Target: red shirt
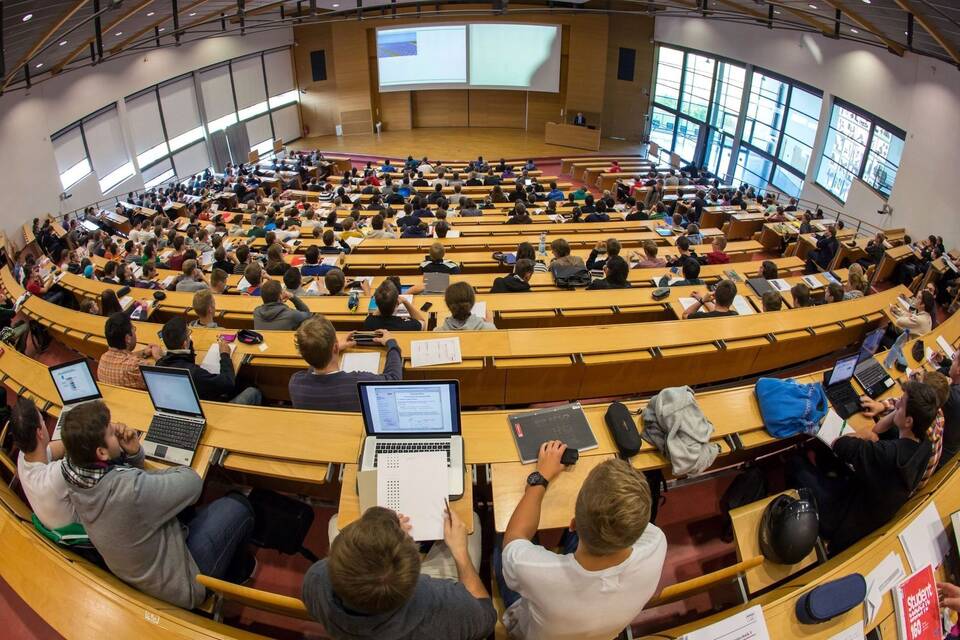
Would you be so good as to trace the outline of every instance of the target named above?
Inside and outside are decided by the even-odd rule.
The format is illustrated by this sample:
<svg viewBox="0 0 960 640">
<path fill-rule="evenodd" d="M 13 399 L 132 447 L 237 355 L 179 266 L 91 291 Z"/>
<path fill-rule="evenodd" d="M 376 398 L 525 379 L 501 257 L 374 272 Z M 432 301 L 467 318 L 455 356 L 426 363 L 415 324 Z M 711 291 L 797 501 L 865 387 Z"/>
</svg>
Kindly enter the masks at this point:
<svg viewBox="0 0 960 640">
<path fill-rule="evenodd" d="M 719 251 L 714 251 L 706 254 L 708 264 L 726 264 L 730 262 L 730 258 L 725 252 Z"/>
<path fill-rule="evenodd" d="M 38 296 L 42 295 L 42 286 L 37 280 L 33 279 L 34 280 L 29 281 L 26 288 L 32 295 L 36 295 Z"/>
</svg>

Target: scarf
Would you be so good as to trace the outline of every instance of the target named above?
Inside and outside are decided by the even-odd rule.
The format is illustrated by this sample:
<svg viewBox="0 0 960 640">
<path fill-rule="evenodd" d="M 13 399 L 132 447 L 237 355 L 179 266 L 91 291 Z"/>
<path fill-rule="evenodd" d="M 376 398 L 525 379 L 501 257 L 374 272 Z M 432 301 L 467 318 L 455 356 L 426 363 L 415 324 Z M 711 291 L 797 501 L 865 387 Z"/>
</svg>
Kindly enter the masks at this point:
<svg viewBox="0 0 960 640">
<path fill-rule="evenodd" d="M 74 464 L 68 457 L 65 457 L 61 468 L 64 478 L 67 483 L 82 489 L 89 489 L 94 487 L 106 474 L 112 468 L 108 463 L 98 463 L 89 466 L 83 465 L 84 466 Z"/>
</svg>

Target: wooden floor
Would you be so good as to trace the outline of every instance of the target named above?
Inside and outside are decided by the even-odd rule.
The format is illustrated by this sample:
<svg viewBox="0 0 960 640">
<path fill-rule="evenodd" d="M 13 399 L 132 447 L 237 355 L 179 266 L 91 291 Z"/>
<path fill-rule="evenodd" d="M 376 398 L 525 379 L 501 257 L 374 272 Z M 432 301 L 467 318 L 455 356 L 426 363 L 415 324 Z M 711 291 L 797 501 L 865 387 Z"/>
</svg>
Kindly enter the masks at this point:
<svg viewBox="0 0 960 640">
<path fill-rule="evenodd" d="M 424 128 L 375 134 L 356 134 L 344 136 L 322 136 L 303 138 L 289 145 L 294 149 L 319 149 L 323 151 L 369 155 L 382 155 L 394 157 L 411 155 L 450 160 L 469 160 L 481 154 L 488 159 L 529 157 L 533 158 L 582 156 L 617 153 L 630 154 L 642 152 L 644 145 L 620 140 L 602 139 L 599 152 L 547 144 L 543 140 L 543 133 L 507 128 L 478 128 L 459 127 L 455 128 Z"/>
</svg>

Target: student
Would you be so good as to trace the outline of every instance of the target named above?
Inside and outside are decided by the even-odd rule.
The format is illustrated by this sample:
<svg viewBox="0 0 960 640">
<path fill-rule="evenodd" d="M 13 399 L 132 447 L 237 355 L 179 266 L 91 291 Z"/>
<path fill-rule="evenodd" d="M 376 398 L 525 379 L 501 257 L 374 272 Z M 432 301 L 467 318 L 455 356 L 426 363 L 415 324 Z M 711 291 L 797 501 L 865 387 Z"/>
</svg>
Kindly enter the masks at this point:
<svg viewBox="0 0 960 640">
<path fill-rule="evenodd" d="M 444 544 L 435 544 L 432 548 L 444 550 L 443 554 L 433 556 L 454 566 L 457 572 L 445 571 L 439 579 L 428 574 L 431 557 L 421 562 L 419 547 L 409 536 L 409 520 L 384 507 L 372 507 L 333 538 L 328 557 L 314 564 L 303 579 L 302 598 L 309 612 L 335 638 L 376 638 L 380 640 L 405 640 L 409 638 L 454 638 L 462 640 L 482 640 L 494 633 L 498 616 L 469 552 L 478 545 L 479 522 L 475 521 L 475 533 L 468 537 L 465 526 L 454 512 L 444 516 Z"/>
<path fill-rule="evenodd" d="M 300 270 L 295 268 L 290 268 L 283 276 L 283 286 L 292 296 L 301 297 L 319 295 L 319 291 L 308 289 L 302 286 L 302 276 Z"/>
<path fill-rule="evenodd" d="M 605 260 L 603 268 L 604 278 L 600 279 L 594 279 L 587 287 L 588 290 L 608 289 L 620 289 L 629 288 L 633 285 L 628 281 L 629 270 L 629 266 L 625 260 L 618 255 L 614 255 Z"/>
<path fill-rule="evenodd" d="M 658 247 L 654 241 L 650 240 L 645 240 L 642 245 L 643 255 L 642 259 L 638 252 L 632 252 L 630 258 L 632 262 L 636 262 L 633 268 L 661 268 L 666 266 L 666 261 L 662 258 L 657 257 L 658 251 Z"/>
<path fill-rule="evenodd" d="M 62 441 L 51 442 L 48 430 L 42 416 L 32 400 L 21 396 L 14 405 L 10 424 L 13 441 L 20 453 L 17 462 L 17 477 L 30 505 L 36 516 L 47 529 L 54 530 L 64 528 L 78 521 L 75 509 L 69 499 L 67 485 L 62 472 L 64 449 Z"/>
<path fill-rule="evenodd" d="M 179 292 L 194 292 L 210 287 L 205 280 L 203 272 L 198 268 L 196 260 L 190 259 L 183 262 L 182 269 L 182 273 L 176 285 L 175 290 Z"/>
<path fill-rule="evenodd" d="M 840 437 L 833 444 L 832 449 L 841 465 L 830 471 L 813 464 L 805 455 L 795 455 L 788 460 L 787 478 L 789 487 L 810 489 L 816 500 L 820 517 L 820 535 L 828 541 L 830 554 L 835 555 L 890 520 L 914 492 L 926 469 L 932 450 L 925 433 L 937 414 L 937 396 L 930 386 L 920 382 L 910 381 L 903 384 L 903 394 L 888 419 L 897 430 L 898 438 L 878 440 L 874 429 Z"/>
<path fill-rule="evenodd" d="M 691 249 L 691 241 L 685 236 L 681 236 L 676 239 L 675 246 L 679 253 L 675 258 L 671 257 L 667 258 L 667 265 L 672 267 L 687 261 L 698 261 L 697 255 L 695 250 Z"/>
<path fill-rule="evenodd" d="M 378 214 L 371 218 L 370 224 L 371 230 L 367 236 L 367 238 L 374 239 L 396 239 L 397 235 L 395 231 L 391 230 L 385 230 L 385 220 L 383 216 Z"/>
<path fill-rule="evenodd" d="M 769 281 L 769 280 L 778 279 L 778 266 L 772 261 L 766 260 L 762 262 L 761 267 L 760 276 Z"/>
<path fill-rule="evenodd" d="M 360 404 L 357 381 L 377 381 L 400 380 L 403 372 L 401 350 L 389 331 L 384 329 L 377 330 L 373 342 L 386 348 L 386 356 L 382 375 L 365 372 L 344 372 L 340 370 L 340 360 L 343 352 L 356 346 L 351 334 L 343 341 L 338 340 L 333 325 L 323 315 L 317 314 L 300 325 L 296 332 L 295 341 L 298 352 L 310 366 L 308 370 L 296 372 L 291 377 L 288 387 L 293 406 L 299 409 L 360 412 Z"/>
<path fill-rule="evenodd" d="M 683 277 L 680 281 L 671 282 L 671 278 L 672 274 L 667 274 L 662 277 L 658 283 L 659 287 L 671 286 L 679 286 L 702 285 L 705 283 L 699 278 L 700 270 L 700 264 L 694 259 L 688 258 L 682 262 L 681 268 Z"/>
<path fill-rule="evenodd" d="M 575 514 L 564 542 L 565 553 L 557 554 L 531 542 L 538 529 L 542 502 L 551 485 L 564 469 L 560 459 L 566 446 L 558 441 L 550 441 L 541 447 L 536 470 L 528 479 L 524 493 L 510 519 L 503 538 L 502 551 L 495 549 L 493 565 L 506 609 L 503 620 L 510 637 L 520 640 L 547 639 L 610 640 L 629 624 L 656 592 L 667 550 L 666 538 L 660 529 L 650 523 L 651 493 L 644 475 L 622 459 L 607 460 L 591 470 L 580 489 L 575 504 Z"/>
<path fill-rule="evenodd" d="M 243 278 L 247 281 L 248 285 L 246 288 L 241 290 L 242 294 L 254 296 L 260 295 L 261 284 L 263 277 L 263 270 L 259 263 L 255 262 L 250 262 L 244 271 Z"/>
<path fill-rule="evenodd" d="M 550 189 L 547 195 L 547 200 L 550 201 L 562 202 L 564 199 L 564 195 L 562 191 L 558 189 L 558 185 L 555 181 L 551 181 L 549 185 Z"/>
<path fill-rule="evenodd" d="M 706 260 L 708 265 L 721 264 L 726 264 L 730 262 L 730 256 L 724 252 L 727 244 L 727 240 L 725 236 L 720 235 L 714 237 L 711 244 L 712 251 L 706 254 Z"/>
<path fill-rule="evenodd" d="M 213 293 L 222 294 L 226 292 L 228 273 L 221 269 L 213 269 L 210 278 L 210 286 L 209 290 Z"/>
<path fill-rule="evenodd" d="M 208 288 L 195 292 L 192 302 L 192 308 L 197 316 L 197 319 L 192 321 L 189 325 L 190 327 L 217 328 L 218 326 L 214 319 L 216 311 L 215 304 L 215 297 Z"/>
<path fill-rule="evenodd" d="M 150 596 L 186 609 L 197 608 L 206 599 L 206 589 L 194 579 L 198 573 L 240 584 L 250 578 L 257 563 L 245 547 L 254 526 L 254 510 L 242 494 L 232 492 L 214 501 L 181 522 L 177 515 L 195 503 L 202 493 L 203 481 L 191 467 L 176 466 L 157 472 L 143 470 L 144 454 L 136 431 L 121 423 L 113 422 L 107 405 L 98 399 L 78 405 L 64 416 L 62 434 L 67 457 L 62 468 L 70 500 L 90 539 L 110 570 L 120 579 Z"/>
<path fill-rule="evenodd" d="M 762 297 L 762 306 L 764 312 L 775 311 L 779 311 L 782 309 L 783 301 L 782 297 L 778 291 L 766 291 Z"/>
<path fill-rule="evenodd" d="M 267 251 L 267 258 L 265 270 L 268 275 L 277 276 L 282 276 L 291 266 L 283 259 L 283 250 L 279 243 L 275 243 L 270 245 Z"/>
<path fill-rule="evenodd" d="M 691 296 L 696 302 L 684 311 L 683 319 L 719 317 L 738 315 L 732 308 L 737 292 L 736 284 L 729 280 L 722 280 L 716 287 L 714 291 L 703 295 L 696 291 L 692 292 Z"/>
<path fill-rule="evenodd" d="M 524 241 L 518 244 L 516 255 L 516 261 L 523 259 L 528 259 L 534 263 L 534 273 L 548 273 L 548 268 L 544 261 L 538 257 L 532 243 Z"/>
<path fill-rule="evenodd" d="M 296 296 L 282 289 L 281 284 L 277 281 L 269 280 L 262 284 L 260 294 L 263 304 L 255 308 L 253 313 L 254 323 L 254 328 L 259 331 L 264 330 L 295 330 L 301 323 L 312 315 L 310 309 Z M 284 304 L 289 299 L 296 309 L 291 309 Z"/>
<path fill-rule="evenodd" d="M 549 271 L 555 275 L 558 269 L 566 267 L 577 267 L 586 269 L 583 259 L 578 256 L 571 255 L 571 250 L 568 242 L 562 238 L 556 238 L 550 244 L 550 246 L 553 257 L 549 266 Z"/>
<path fill-rule="evenodd" d="M 324 276 L 333 266 L 320 263 L 320 249 L 316 245 L 312 245 L 305 251 L 305 262 L 300 268 L 302 276 Z"/>
<path fill-rule="evenodd" d="M 377 308 L 377 312 L 369 314 L 364 320 L 363 329 L 367 331 L 381 329 L 387 329 L 391 331 L 422 331 L 426 325 L 426 317 L 405 297 L 401 297 L 397 283 L 392 279 L 387 279 L 380 284 L 373 295 Z M 402 304 L 409 314 L 409 318 L 400 317 L 394 314 L 398 304 Z"/>
<path fill-rule="evenodd" d="M 794 308 L 803 308 L 815 306 L 814 305 L 809 287 L 805 283 L 799 282 L 791 288 L 791 292 L 794 304 Z"/>
<path fill-rule="evenodd" d="M 591 251 L 586 262 L 586 266 L 588 270 L 602 270 L 607 259 L 614 256 L 619 256 L 621 249 L 621 243 L 615 238 L 610 238 L 605 241 L 598 241 L 596 245 Z"/>
<path fill-rule="evenodd" d="M 844 294 L 844 288 L 842 284 L 834 282 L 830 282 L 827 286 L 827 289 L 825 295 L 825 302 L 826 304 L 843 301 L 845 299 Z"/>
<path fill-rule="evenodd" d="M 816 249 L 809 252 L 805 265 L 805 273 L 812 274 L 828 269 L 839 248 L 839 243 L 837 239 L 837 226 L 830 226 L 825 235 L 818 236 L 816 242 Z"/>
<path fill-rule="evenodd" d="M 895 317 L 895 324 L 899 329 L 908 331 L 911 336 L 922 336 L 930 332 L 932 328 L 932 315 L 935 310 L 935 297 L 929 290 L 923 290 L 915 299 L 914 305 L 915 311 L 904 311 L 900 305 L 895 302 L 890 308 Z"/>
<path fill-rule="evenodd" d="M 495 278 L 489 293 L 525 292 L 530 290 L 530 286 L 529 282 L 533 275 L 535 262 L 529 259 L 519 258 L 515 262 L 513 273 L 508 276 Z"/>
<path fill-rule="evenodd" d="M 460 274 L 460 267 L 457 263 L 445 259 L 445 249 L 442 243 L 437 241 L 431 244 L 427 258 L 420 265 L 420 269 L 422 273 L 435 273 Z"/>
<path fill-rule="evenodd" d="M 465 282 L 457 282 L 449 285 L 444 293 L 444 299 L 451 315 L 445 318 L 444 322 L 436 327 L 434 331 L 493 330 L 497 330 L 492 320 L 492 312 L 488 311 L 484 319 L 472 314 L 472 310 L 476 302 L 474 291 L 472 286 Z"/>
<path fill-rule="evenodd" d="M 265 218 L 261 214 L 254 217 L 254 226 L 248 230 L 246 236 L 250 238 L 262 238 L 266 236 L 265 223 Z"/>
<path fill-rule="evenodd" d="M 137 343 L 136 329 L 125 312 L 115 312 L 106 319 L 104 331 L 108 349 L 98 360 L 97 379 L 104 383 L 136 389 L 146 390 L 139 367 L 143 364 L 152 364 L 152 359 L 158 359 L 163 355 L 158 345 L 151 344 L 147 348 L 134 352 Z"/>
</svg>

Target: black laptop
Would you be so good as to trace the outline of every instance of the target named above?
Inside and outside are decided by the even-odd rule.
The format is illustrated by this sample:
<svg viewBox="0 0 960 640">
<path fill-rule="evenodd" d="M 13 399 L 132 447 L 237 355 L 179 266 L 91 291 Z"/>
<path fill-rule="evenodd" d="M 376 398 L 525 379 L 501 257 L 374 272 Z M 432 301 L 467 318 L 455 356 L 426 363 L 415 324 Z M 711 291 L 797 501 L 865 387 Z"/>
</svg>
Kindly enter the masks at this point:
<svg viewBox="0 0 960 640">
<path fill-rule="evenodd" d="M 858 383 L 863 387 L 865 394 L 872 398 L 876 398 L 894 386 L 894 382 L 885 369 L 874 357 L 885 331 L 882 327 L 868 334 L 864 340 L 859 353 L 859 359 L 854 376 Z"/>
<path fill-rule="evenodd" d="M 833 408 L 845 420 L 860 411 L 861 407 L 860 398 L 850 382 L 854 375 L 861 354 L 855 354 L 838 360 L 832 370 L 825 374 L 824 385 L 826 394 Z"/>
</svg>

